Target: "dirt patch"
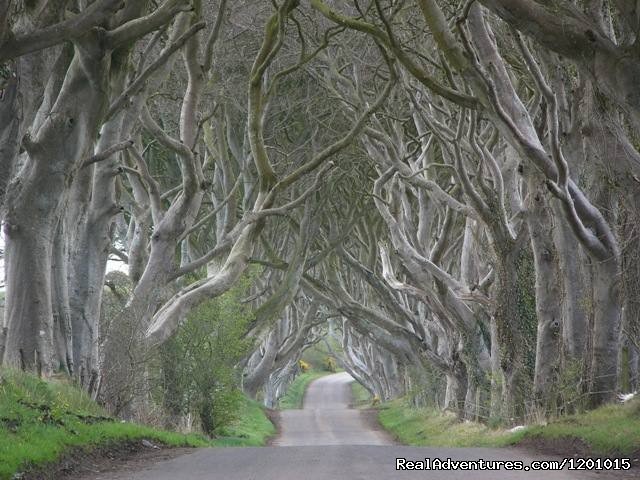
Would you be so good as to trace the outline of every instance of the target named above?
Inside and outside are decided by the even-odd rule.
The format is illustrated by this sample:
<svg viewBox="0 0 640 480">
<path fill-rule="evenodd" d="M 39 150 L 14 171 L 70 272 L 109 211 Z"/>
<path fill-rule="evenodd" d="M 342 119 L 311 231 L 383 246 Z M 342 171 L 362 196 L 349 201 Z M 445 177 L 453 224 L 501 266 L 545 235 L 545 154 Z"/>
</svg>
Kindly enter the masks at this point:
<svg viewBox="0 0 640 480">
<path fill-rule="evenodd" d="M 383 428 L 379 422 L 378 417 L 379 410 L 374 408 L 367 409 L 359 409 L 362 418 L 367 427 L 372 430 L 377 432 L 386 438 L 390 445 L 400 445 L 394 437 L 388 431 Z"/>
<path fill-rule="evenodd" d="M 515 446 L 543 456 L 548 455 L 565 458 L 591 458 L 595 459 L 600 458 L 630 458 L 632 467 L 630 471 L 616 471 L 612 478 L 621 479 L 636 479 L 640 478 L 640 450 L 637 451 L 630 455 L 624 455 L 615 452 L 606 456 L 595 454 L 588 444 L 578 438 L 573 437 L 553 438 L 547 438 L 540 436 L 533 436 L 525 438 Z M 602 472 L 603 474 L 608 473 L 613 474 L 613 472 Z"/>
<path fill-rule="evenodd" d="M 538 436 L 534 436 L 525 438 L 515 446 L 530 450 L 537 453 L 551 455 L 566 457 L 590 457 L 592 452 L 589 446 L 583 440 L 576 438 L 546 438 Z"/>
<path fill-rule="evenodd" d="M 75 480 L 87 480 L 94 479 L 97 475 L 116 471 L 121 473 L 133 470 L 138 470 L 153 463 L 187 454 L 194 452 L 195 448 L 173 448 L 143 440 L 109 444 L 91 449 L 83 448 L 77 448 L 68 453 L 58 462 L 26 472 L 14 478 L 24 480 L 60 480 L 73 478 Z"/>
</svg>

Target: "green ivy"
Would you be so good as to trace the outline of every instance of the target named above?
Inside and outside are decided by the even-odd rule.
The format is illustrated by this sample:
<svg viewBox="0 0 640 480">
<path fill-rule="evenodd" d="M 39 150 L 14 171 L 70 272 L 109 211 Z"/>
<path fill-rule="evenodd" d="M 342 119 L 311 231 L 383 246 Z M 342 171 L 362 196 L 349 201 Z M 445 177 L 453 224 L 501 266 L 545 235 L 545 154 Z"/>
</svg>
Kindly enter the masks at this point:
<svg viewBox="0 0 640 480">
<path fill-rule="evenodd" d="M 525 382 L 532 385 L 534 373 L 537 331 L 537 320 L 535 286 L 535 266 L 533 254 L 530 248 L 524 248 L 521 252 L 517 262 L 518 294 L 517 302 L 519 325 L 523 341 L 523 346 L 525 349 L 525 353 L 523 357 L 525 370 Z"/>
</svg>

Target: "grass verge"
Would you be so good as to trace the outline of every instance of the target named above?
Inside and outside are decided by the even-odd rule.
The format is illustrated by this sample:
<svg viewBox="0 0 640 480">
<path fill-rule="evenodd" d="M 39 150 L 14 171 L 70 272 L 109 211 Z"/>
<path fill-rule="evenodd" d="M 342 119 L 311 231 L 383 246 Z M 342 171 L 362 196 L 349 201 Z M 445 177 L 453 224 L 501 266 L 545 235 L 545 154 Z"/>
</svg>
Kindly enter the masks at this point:
<svg viewBox="0 0 640 480">
<path fill-rule="evenodd" d="M 414 408 L 408 405 L 405 399 L 399 399 L 384 404 L 379 407 L 379 422 L 385 429 L 395 436 L 400 443 L 415 446 L 470 447 L 499 447 L 516 443 L 522 435 L 522 431 L 512 434 L 502 430 L 494 430 L 482 424 L 466 422 L 460 423 L 453 414 L 429 408 Z"/>
<path fill-rule="evenodd" d="M 260 446 L 265 445 L 268 439 L 276 433 L 276 428 L 266 415 L 261 403 L 245 398 L 239 413 L 238 419 L 229 426 L 224 428 L 220 436 L 212 441 L 214 446 Z"/>
<path fill-rule="evenodd" d="M 445 413 L 431 409 L 412 409 L 403 398 L 379 407 L 379 422 L 403 444 L 417 446 L 466 447 L 502 447 L 532 440 L 541 442 L 562 439 L 577 439 L 584 443 L 593 454 L 607 456 L 628 456 L 640 450 L 640 400 L 623 405 L 610 405 L 582 414 L 568 416 L 545 425 L 537 425 L 512 433 L 507 430 L 490 428 L 482 424 L 470 422 L 458 422 L 453 414 Z"/>
<path fill-rule="evenodd" d="M 298 375 L 295 379 L 289 386 L 285 395 L 279 400 L 279 407 L 281 410 L 288 409 L 300 409 L 303 405 L 304 395 L 308 386 L 312 381 L 329 374 L 330 372 L 312 370 L 305 373 Z"/>
<path fill-rule="evenodd" d="M 577 438 L 586 444 L 594 453 L 602 455 L 615 455 L 628 456 L 634 453 L 640 453 L 640 399 L 621 405 L 608 405 L 582 414 L 570 416 L 560 419 L 545 426 L 532 426 L 526 429 L 526 438 L 545 438 L 550 439 Z"/>
<path fill-rule="evenodd" d="M 227 429 L 225 436 L 211 441 L 199 435 L 185 435 L 156 429 L 132 423 L 123 423 L 107 416 L 105 412 L 83 392 L 62 381 L 45 382 L 34 376 L 9 370 L 0 370 L 0 480 L 11 479 L 15 473 L 56 462 L 71 450 L 82 448 L 89 450 L 96 447 L 145 439 L 172 447 L 189 447 L 262 445 L 276 430 L 257 403 L 246 400 L 239 415 L 240 420 Z"/>
</svg>

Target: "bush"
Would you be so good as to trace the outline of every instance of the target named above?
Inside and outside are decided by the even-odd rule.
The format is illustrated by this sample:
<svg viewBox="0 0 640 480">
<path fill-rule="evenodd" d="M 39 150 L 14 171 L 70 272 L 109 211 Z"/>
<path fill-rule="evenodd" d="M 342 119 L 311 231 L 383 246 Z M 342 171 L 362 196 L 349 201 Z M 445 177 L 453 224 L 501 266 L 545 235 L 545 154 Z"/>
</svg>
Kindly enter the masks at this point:
<svg viewBox="0 0 640 480">
<path fill-rule="evenodd" d="M 299 360 L 299 366 L 302 373 L 306 373 L 307 372 L 311 369 L 311 365 L 303 360 Z"/>
<path fill-rule="evenodd" d="M 327 356 L 323 361 L 323 369 L 326 371 L 335 373 L 337 370 L 337 365 L 336 361 L 333 357 Z"/>
<path fill-rule="evenodd" d="M 220 297 L 210 300 L 191 312 L 177 334 L 162 346 L 160 356 L 159 395 L 174 428 L 181 417 L 189 413 L 197 415 L 203 432 L 212 436 L 236 419 L 243 398 L 239 388 L 241 375 L 236 366 L 245 355 L 250 345 L 248 340 L 242 339 L 251 318 L 249 309 L 240 302 L 248 287 L 248 278 Z"/>
</svg>

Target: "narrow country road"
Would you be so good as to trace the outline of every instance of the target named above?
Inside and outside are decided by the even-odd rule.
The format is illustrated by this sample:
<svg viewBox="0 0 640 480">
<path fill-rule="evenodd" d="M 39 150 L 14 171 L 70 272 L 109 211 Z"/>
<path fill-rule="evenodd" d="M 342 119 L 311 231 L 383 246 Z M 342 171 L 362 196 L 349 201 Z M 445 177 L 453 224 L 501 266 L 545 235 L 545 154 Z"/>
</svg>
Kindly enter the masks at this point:
<svg viewBox="0 0 640 480">
<path fill-rule="evenodd" d="M 459 471 L 455 472 L 429 471 L 396 471 L 396 458 L 404 458 L 415 461 L 430 458 L 461 460 L 519 460 L 527 463 L 533 459 L 521 451 L 512 449 L 454 448 L 424 448 L 393 445 L 386 435 L 368 426 L 360 411 L 349 409 L 351 376 L 341 373 L 321 378 L 312 383 L 307 392 L 303 410 L 282 411 L 281 434 L 272 447 L 198 449 L 193 452 L 173 459 L 162 461 L 140 471 L 127 471 L 91 476 L 91 480 L 312 480 L 391 480 L 396 479 L 461 480 L 539 480 L 586 480 L 591 479 L 608 480 L 621 477 L 585 473 L 553 472 Z"/>
<path fill-rule="evenodd" d="M 272 444 L 279 446 L 362 445 L 388 445 L 392 443 L 382 432 L 372 430 L 365 422 L 360 410 L 350 409 L 351 393 L 350 383 L 354 380 L 346 373 L 340 373 L 319 378 L 309 386 L 304 399 L 304 408 L 300 410 L 286 410 L 281 412 L 281 435 Z"/>
</svg>

